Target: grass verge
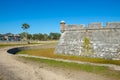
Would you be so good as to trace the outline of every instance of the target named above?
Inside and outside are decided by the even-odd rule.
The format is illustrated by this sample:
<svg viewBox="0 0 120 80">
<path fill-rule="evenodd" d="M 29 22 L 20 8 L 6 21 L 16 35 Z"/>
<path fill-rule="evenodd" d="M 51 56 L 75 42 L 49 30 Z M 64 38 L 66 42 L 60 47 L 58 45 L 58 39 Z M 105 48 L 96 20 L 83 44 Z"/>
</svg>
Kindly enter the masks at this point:
<svg viewBox="0 0 120 80">
<path fill-rule="evenodd" d="M 53 44 L 55 45 L 59 42 L 57 41 L 41 41 L 37 42 L 30 42 L 30 44 L 24 43 L 14 43 L 16 42 L 11 43 L 7 42 L 9 43 L 2 43 L 4 44 L 0 43 L 0 48 L 2 48 L 10 46 L 19 46 L 28 45 L 39 44 L 43 44 L 44 46 L 47 45 L 52 45 L 50 44 L 54 45 Z"/>
<path fill-rule="evenodd" d="M 19 46 L 30 45 L 35 44 L 39 44 L 41 43 L 37 43 L 25 44 L 11 44 L 7 43 L 9 44 L 0 44 L 0 48 L 2 48 L 12 46 Z"/>
<path fill-rule="evenodd" d="M 0 44 L 0 48 L 11 46 L 15 46 L 22 45 L 27 45 L 25 44 Z"/>
</svg>

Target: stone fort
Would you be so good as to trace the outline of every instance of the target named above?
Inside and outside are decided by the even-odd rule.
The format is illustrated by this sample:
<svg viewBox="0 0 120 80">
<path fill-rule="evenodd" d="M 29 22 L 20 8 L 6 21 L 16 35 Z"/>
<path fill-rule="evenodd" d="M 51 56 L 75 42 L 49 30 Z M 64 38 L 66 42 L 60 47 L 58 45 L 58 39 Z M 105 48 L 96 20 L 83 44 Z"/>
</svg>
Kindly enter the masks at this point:
<svg viewBox="0 0 120 80">
<path fill-rule="evenodd" d="M 120 22 L 107 22 L 105 27 L 104 25 L 103 27 L 102 23 L 96 22 L 98 23 L 92 23 L 88 24 L 88 27 L 84 27 L 86 26 L 82 24 L 78 25 L 68 25 L 63 21 L 61 21 L 60 24 L 61 31 L 62 33 L 58 44 L 55 51 L 56 54 L 61 54 L 74 55 L 81 56 L 94 57 L 110 59 L 119 59 L 120 61 Z"/>
</svg>

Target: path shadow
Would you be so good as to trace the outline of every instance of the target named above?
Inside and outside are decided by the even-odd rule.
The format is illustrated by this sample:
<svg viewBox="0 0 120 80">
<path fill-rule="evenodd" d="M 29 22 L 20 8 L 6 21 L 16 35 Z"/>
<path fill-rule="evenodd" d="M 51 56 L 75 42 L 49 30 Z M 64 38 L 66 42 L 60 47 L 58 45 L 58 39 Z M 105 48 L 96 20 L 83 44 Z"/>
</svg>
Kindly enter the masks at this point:
<svg viewBox="0 0 120 80">
<path fill-rule="evenodd" d="M 38 46 L 25 46 L 23 47 L 18 47 L 7 50 L 8 53 L 11 54 L 15 55 L 16 53 L 22 51 L 23 50 L 36 49 L 40 49 L 42 47 Z"/>
<path fill-rule="evenodd" d="M 14 48 L 7 50 L 7 52 L 14 55 L 18 52 L 22 50 L 22 47 L 17 47 L 19 48 Z"/>
</svg>

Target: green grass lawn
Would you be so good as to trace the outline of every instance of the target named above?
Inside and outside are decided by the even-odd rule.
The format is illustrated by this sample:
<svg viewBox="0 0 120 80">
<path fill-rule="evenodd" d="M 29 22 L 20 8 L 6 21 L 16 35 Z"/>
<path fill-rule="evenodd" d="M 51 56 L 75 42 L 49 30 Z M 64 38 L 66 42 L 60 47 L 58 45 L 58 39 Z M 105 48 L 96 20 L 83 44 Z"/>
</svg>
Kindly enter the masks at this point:
<svg viewBox="0 0 120 80">
<path fill-rule="evenodd" d="M 26 54 L 38 56 L 48 57 L 53 58 L 57 58 L 70 60 L 74 60 L 87 62 L 100 63 L 107 64 L 111 64 L 120 65 L 120 60 L 110 60 L 99 58 L 92 58 L 80 56 L 76 56 L 66 55 L 60 54 L 62 55 L 58 54 L 54 54 L 54 50 L 56 49 L 53 48 L 46 48 L 42 49 L 30 50 L 24 50 L 20 52 L 17 53 L 20 54 Z"/>
<path fill-rule="evenodd" d="M 28 43 L 24 44 L 26 43 L 22 44 L 11 44 L 7 43 L 9 44 L 0 44 L 0 48 L 2 48 L 12 46 L 21 46 L 34 44 L 39 44 L 41 43 L 36 43 L 26 44 Z"/>
<path fill-rule="evenodd" d="M 0 44 L 0 48 L 11 46 L 15 46 L 22 45 L 26 45 L 24 44 Z"/>
<path fill-rule="evenodd" d="M 4 44 L 0 43 L 0 48 L 2 48 L 10 46 L 17 46 L 30 45 L 39 44 L 48 45 L 55 44 L 55 45 L 59 42 L 57 41 L 41 41 L 37 42 L 36 40 L 36 42 L 34 41 L 32 42 L 29 43 L 31 44 L 24 43 L 26 42 L 22 43 L 24 42 L 20 43 L 21 42 L 17 43 L 15 42 L 11 43 L 7 42 L 9 43 L 2 43 Z"/>
</svg>

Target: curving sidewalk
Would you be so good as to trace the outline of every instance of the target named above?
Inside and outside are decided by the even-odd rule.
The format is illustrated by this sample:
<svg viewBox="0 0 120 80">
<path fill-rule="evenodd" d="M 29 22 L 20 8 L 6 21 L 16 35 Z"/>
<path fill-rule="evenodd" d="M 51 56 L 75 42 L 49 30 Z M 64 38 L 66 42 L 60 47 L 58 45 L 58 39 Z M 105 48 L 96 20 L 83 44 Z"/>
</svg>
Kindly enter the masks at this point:
<svg viewBox="0 0 120 80">
<path fill-rule="evenodd" d="M 6 47 L 8 48 L 0 49 L 0 75 L 3 79 L 4 80 L 69 80 L 71 79 L 66 79 L 65 76 L 55 74 L 54 72 L 46 70 L 47 69 L 31 66 L 33 65 L 26 64 L 22 62 L 18 61 L 14 58 L 16 56 L 7 53 L 7 50 L 13 47 Z"/>
</svg>

